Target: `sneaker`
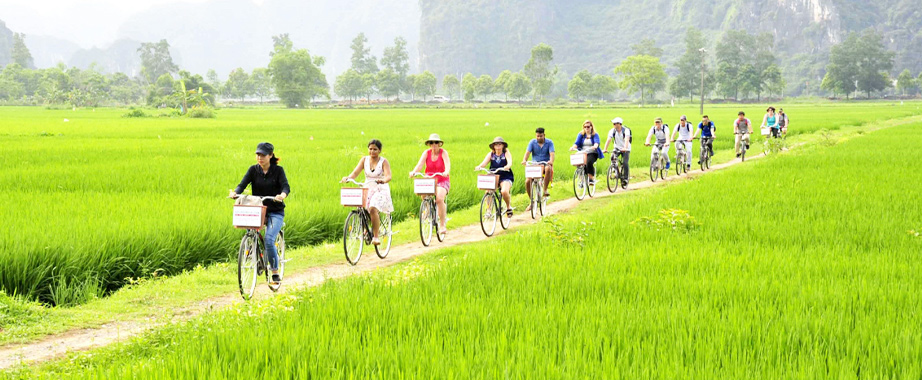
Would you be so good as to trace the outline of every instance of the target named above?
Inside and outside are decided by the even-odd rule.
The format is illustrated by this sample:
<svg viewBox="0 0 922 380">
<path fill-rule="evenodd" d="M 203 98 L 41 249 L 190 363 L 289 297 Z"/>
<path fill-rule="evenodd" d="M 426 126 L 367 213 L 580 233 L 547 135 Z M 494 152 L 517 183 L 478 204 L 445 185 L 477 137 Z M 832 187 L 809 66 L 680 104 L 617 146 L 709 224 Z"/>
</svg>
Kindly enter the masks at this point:
<svg viewBox="0 0 922 380">
<path fill-rule="evenodd" d="M 736 155 L 736 158 L 739 158 L 741 156 L 738 152 Z"/>
<path fill-rule="evenodd" d="M 513 216 L 513 210 L 510 208 L 506 210 L 506 215 L 509 219 L 510 218 Z"/>
<path fill-rule="evenodd" d="M 381 244 L 381 240 L 378 238 L 376 237 L 372 239 L 372 244 L 376 246 Z"/>
<path fill-rule="evenodd" d="M 274 273 L 271 277 L 271 281 L 272 285 L 279 285 L 281 281 L 281 279 L 278 273 Z"/>
<path fill-rule="evenodd" d="M 670 169 L 671 164 L 672 163 L 668 162 L 667 161 L 665 169 L 668 170 Z"/>
<path fill-rule="evenodd" d="M 595 185 L 595 181 L 596 180 L 592 179 L 590 180 L 589 181 L 589 186 L 593 186 Z"/>
</svg>

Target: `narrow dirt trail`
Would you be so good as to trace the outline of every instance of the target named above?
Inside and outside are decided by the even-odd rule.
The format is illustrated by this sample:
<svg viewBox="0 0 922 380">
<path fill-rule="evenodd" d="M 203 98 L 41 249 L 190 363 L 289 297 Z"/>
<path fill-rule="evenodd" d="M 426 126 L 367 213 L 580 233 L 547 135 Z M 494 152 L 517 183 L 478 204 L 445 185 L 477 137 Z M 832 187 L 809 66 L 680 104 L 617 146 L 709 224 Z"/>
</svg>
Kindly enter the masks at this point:
<svg viewBox="0 0 922 380">
<path fill-rule="evenodd" d="M 164 322 L 151 318 L 139 320 L 112 322 L 93 329 L 78 329 L 50 336 L 33 343 L 0 346 L 0 370 L 22 363 L 29 364 L 50 360 L 70 352 L 87 350 L 123 341 L 152 329 L 163 326 Z M 449 230 L 445 241 L 440 243 L 435 238 L 427 248 L 418 241 L 398 246 L 393 246 L 387 258 L 382 260 L 366 251 L 361 261 L 355 266 L 348 265 L 347 261 L 310 268 L 286 277 L 281 292 L 319 285 L 329 279 L 341 278 L 393 265 L 436 250 L 490 239 L 482 233 L 479 223 Z M 206 312 L 220 310 L 243 301 L 235 292 L 197 303 L 188 307 L 173 310 L 169 323 L 181 322 Z M 610 197 L 629 192 L 680 181 L 707 173 L 694 169 L 686 176 L 679 177 L 673 176 L 656 182 L 644 181 L 632 183 L 628 189 L 610 193 L 604 186 L 604 182 L 599 183 L 594 199 Z M 545 216 L 566 212 L 578 206 L 580 202 L 572 197 L 548 204 Z M 510 230 L 540 221 L 531 219 L 529 215 L 523 212 L 513 218 Z M 258 286 L 254 299 L 271 297 L 273 293 L 264 284 Z M 738 158 L 726 163 L 713 165 L 709 171 L 724 169 L 742 163 Z M 495 236 L 506 233 L 498 226 Z M 759 154 L 749 160 L 763 157 Z M 417 233 L 414 229 L 405 233 Z"/>
</svg>

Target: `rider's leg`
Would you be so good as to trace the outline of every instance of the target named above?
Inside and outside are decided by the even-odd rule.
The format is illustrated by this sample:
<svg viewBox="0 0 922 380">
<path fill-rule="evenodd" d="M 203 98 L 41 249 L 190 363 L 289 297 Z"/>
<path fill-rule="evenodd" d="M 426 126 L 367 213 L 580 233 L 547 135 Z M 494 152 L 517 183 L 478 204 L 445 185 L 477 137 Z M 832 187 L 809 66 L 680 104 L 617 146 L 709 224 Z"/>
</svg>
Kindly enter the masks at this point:
<svg viewBox="0 0 922 380">
<path fill-rule="evenodd" d="M 264 243 L 269 263 L 270 270 L 277 272 L 278 268 L 278 251 L 275 245 L 275 243 L 283 224 L 284 212 L 271 212 L 266 216 L 267 220 L 267 224 L 264 239 Z"/>
<path fill-rule="evenodd" d="M 504 181 L 500 183 L 502 197 L 505 202 L 507 209 L 511 209 L 511 193 L 510 195 L 512 185 L 512 181 Z"/>
<path fill-rule="evenodd" d="M 368 209 L 372 223 L 372 229 L 375 239 L 378 239 L 380 236 L 379 231 L 381 222 L 380 221 L 380 214 L 377 208 L 373 207 L 369 207 Z"/>
<path fill-rule="evenodd" d="M 549 165 L 545 165 L 544 191 L 545 195 L 545 196 L 549 196 L 549 186 L 552 181 L 554 173 L 553 168 L 553 166 Z"/>
<path fill-rule="evenodd" d="M 630 156 L 631 151 L 622 151 L 621 154 L 623 158 L 623 163 L 622 180 L 626 182 L 629 177 L 630 165 L 629 166 Z"/>
<path fill-rule="evenodd" d="M 736 134 L 735 137 L 735 146 L 734 144 L 735 150 L 735 155 L 736 153 L 738 157 L 739 156 L 740 150 L 740 143 L 742 136 L 741 134 Z"/>
<path fill-rule="evenodd" d="M 439 229 L 444 231 L 447 219 L 447 206 L 445 201 L 447 196 L 448 190 L 441 186 L 437 186 L 436 191 L 436 202 L 439 219 Z"/>
<path fill-rule="evenodd" d="M 532 198 L 532 185 L 533 179 L 531 178 L 527 178 L 526 181 L 526 191 L 528 195 L 530 200 L 534 200 Z M 530 211 L 532 206 L 530 201 L 525 211 Z"/>
<path fill-rule="evenodd" d="M 690 166 L 692 164 L 693 150 L 693 143 L 689 141 L 687 142 L 681 142 L 684 144 L 686 152 L 686 165 Z"/>
<path fill-rule="evenodd" d="M 594 165 L 598 158 L 598 153 L 588 153 L 587 156 L 586 172 L 590 180 L 593 181 L 595 176 L 595 167 Z"/>
</svg>

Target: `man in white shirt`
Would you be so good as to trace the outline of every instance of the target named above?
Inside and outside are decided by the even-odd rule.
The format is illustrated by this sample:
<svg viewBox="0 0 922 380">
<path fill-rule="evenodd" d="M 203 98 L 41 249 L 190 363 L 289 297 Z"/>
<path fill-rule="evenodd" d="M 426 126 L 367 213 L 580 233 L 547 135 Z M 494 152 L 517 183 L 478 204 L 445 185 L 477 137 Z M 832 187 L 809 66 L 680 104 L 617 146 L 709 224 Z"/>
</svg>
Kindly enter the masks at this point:
<svg viewBox="0 0 922 380">
<path fill-rule="evenodd" d="M 741 142 L 747 144 L 747 148 L 748 150 L 749 137 L 752 132 L 752 122 L 745 116 L 745 112 L 741 111 L 738 114 L 738 118 L 734 121 L 735 145 L 735 150 L 737 159 L 741 156 L 740 151 L 740 146 Z"/>
<path fill-rule="evenodd" d="M 692 125 L 687 121 L 687 117 L 683 115 L 680 120 L 672 134 L 672 141 L 676 142 L 677 150 L 680 143 L 684 147 L 686 156 L 686 166 L 689 170 L 691 166 L 692 150 Z M 678 134 L 679 140 L 675 139 Z M 682 164 L 677 161 L 677 165 Z"/>
<path fill-rule="evenodd" d="M 628 127 L 624 126 L 622 118 L 617 117 L 612 120 L 613 127 L 608 133 L 608 138 L 605 144 L 604 151 L 608 151 L 609 144 L 614 142 L 611 159 L 613 164 L 617 162 L 617 158 L 619 155 L 623 157 L 624 170 L 621 174 L 621 181 L 623 185 L 627 184 L 629 177 L 629 165 L 631 146 L 631 131 Z"/>
<path fill-rule="evenodd" d="M 650 141 L 652 137 L 656 137 L 655 147 L 651 152 L 651 161 L 652 161 L 654 153 L 658 151 L 666 157 L 666 170 L 670 169 L 669 146 L 669 140 L 670 130 L 668 125 L 663 123 L 662 118 L 656 117 L 654 125 L 649 132 L 645 142 L 645 146 L 651 146 Z"/>
</svg>

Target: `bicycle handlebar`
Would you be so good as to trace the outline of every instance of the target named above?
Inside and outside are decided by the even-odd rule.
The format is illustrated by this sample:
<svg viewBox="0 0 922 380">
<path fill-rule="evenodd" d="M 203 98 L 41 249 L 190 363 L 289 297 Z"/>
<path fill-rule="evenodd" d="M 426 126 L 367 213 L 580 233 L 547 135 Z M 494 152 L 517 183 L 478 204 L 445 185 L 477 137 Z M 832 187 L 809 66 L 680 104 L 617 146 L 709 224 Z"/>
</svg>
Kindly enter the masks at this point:
<svg viewBox="0 0 922 380">
<path fill-rule="evenodd" d="M 259 199 L 259 201 L 271 200 L 278 203 L 284 203 L 284 201 L 282 201 L 276 200 L 274 196 L 257 196 L 241 194 L 237 194 L 239 195 L 236 197 L 227 197 L 231 199 L 236 199 L 240 197 L 241 196 L 247 196 L 247 197 Z"/>
<path fill-rule="evenodd" d="M 542 161 L 536 162 L 532 161 L 528 161 L 527 160 L 526 165 L 546 165 L 550 163 L 547 161 Z"/>
<path fill-rule="evenodd" d="M 444 173 L 434 173 L 430 175 L 429 174 L 421 173 L 417 173 L 413 176 L 416 176 L 426 178 L 434 178 L 437 176 L 443 176 L 446 174 Z"/>
<path fill-rule="evenodd" d="M 500 168 L 492 170 L 490 170 L 485 168 L 481 168 L 479 169 L 474 170 L 477 171 L 481 171 L 486 172 L 490 174 L 496 174 L 497 172 L 504 171 L 512 171 L 506 169 Z"/>
<path fill-rule="evenodd" d="M 352 183 L 359 186 L 363 186 L 366 184 L 363 182 L 358 182 L 351 178 L 347 180 L 346 183 Z"/>
</svg>

